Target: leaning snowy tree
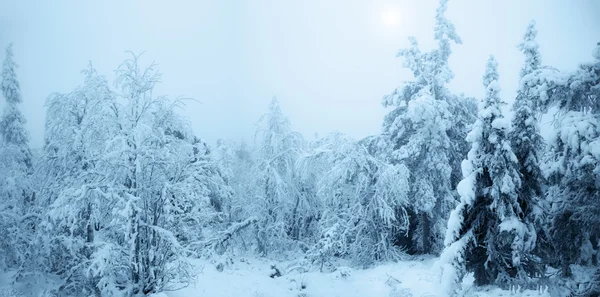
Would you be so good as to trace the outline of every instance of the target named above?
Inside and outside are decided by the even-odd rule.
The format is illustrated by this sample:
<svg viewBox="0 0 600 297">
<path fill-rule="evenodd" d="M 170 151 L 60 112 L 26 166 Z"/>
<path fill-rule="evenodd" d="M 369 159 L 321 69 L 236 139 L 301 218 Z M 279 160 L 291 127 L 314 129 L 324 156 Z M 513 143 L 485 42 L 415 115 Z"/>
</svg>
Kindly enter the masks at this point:
<svg viewBox="0 0 600 297">
<path fill-rule="evenodd" d="M 476 106 L 473 100 L 452 94 L 447 88 L 448 83 L 454 76 L 448 65 L 452 42 L 460 44 L 461 40 L 455 31 L 454 25 L 444 16 L 448 0 L 441 0 L 437 10 L 434 37 L 438 44 L 437 48 L 430 52 L 421 52 L 415 38 L 410 37 L 411 47 L 400 51 L 397 55 L 404 58 L 404 66 L 410 69 L 414 76 L 414 81 L 408 82 L 383 99 L 383 106 L 395 108 L 384 118 L 382 138 L 384 145 L 384 153 L 393 164 L 404 164 L 410 171 L 410 206 L 411 222 L 409 252 L 416 253 L 437 253 L 441 250 L 447 215 L 454 206 L 456 198 L 453 189 L 458 181 L 459 164 L 468 148 L 464 139 L 471 123 L 475 120 Z"/>
<path fill-rule="evenodd" d="M 6 49 L 6 54 L 3 65 L 0 89 L 6 102 L 3 113 L 0 119 L 0 135 L 2 142 L 0 142 L 0 173 L 0 269 L 11 268 L 17 268 L 29 256 L 32 237 L 35 231 L 36 217 L 28 215 L 32 209 L 35 197 L 29 182 L 32 171 L 32 155 L 28 144 L 29 140 L 29 133 L 24 127 L 26 120 L 17 105 L 22 102 L 19 83 L 16 74 L 17 65 L 13 59 L 12 43 Z"/>
<path fill-rule="evenodd" d="M 260 202 L 254 206 L 261 220 L 257 228 L 257 236 L 258 252 L 263 255 L 275 250 L 289 249 L 290 239 L 299 239 L 294 236 L 298 234 L 301 227 L 300 215 L 304 212 L 299 207 L 305 206 L 297 201 L 301 198 L 295 182 L 295 165 L 300 151 L 305 143 L 300 134 L 291 130 L 289 121 L 282 113 L 277 99 L 273 98 L 269 106 L 269 112 L 261 117 L 256 134 L 257 160 L 254 166 L 254 174 L 257 186 L 255 190 L 256 198 Z"/>
<path fill-rule="evenodd" d="M 517 191 L 521 185 L 518 161 L 511 148 L 507 136 L 509 122 L 502 116 L 498 82 L 497 63 L 494 58 L 490 57 L 483 80 L 486 91 L 486 95 L 482 103 L 478 119 L 467 139 L 472 145 L 467 158 L 462 165 L 464 179 L 458 184 L 458 191 L 461 197 L 459 205 L 452 211 L 448 224 L 445 242 L 446 247 L 441 258 L 443 287 L 447 294 L 453 295 L 458 293 L 463 276 L 468 272 L 474 272 L 475 285 L 486 285 L 496 281 L 502 284 L 508 284 L 512 278 L 521 277 L 523 268 L 535 241 L 535 231 L 528 222 L 523 220 L 523 212 Z"/>
<path fill-rule="evenodd" d="M 299 192 L 299 197 L 296 201 L 298 204 L 297 211 L 295 215 L 298 226 L 298 238 L 302 238 L 301 248 L 306 250 L 309 245 L 313 244 L 319 235 L 319 220 L 321 216 L 323 208 L 322 201 L 318 194 L 319 182 L 329 165 L 322 159 L 323 155 L 322 147 L 327 138 L 318 138 L 307 144 L 307 147 L 298 159 L 296 166 L 295 182 Z"/>
<path fill-rule="evenodd" d="M 219 243 L 219 253 L 227 251 L 231 251 L 236 248 L 240 248 L 245 251 L 251 248 L 250 243 L 254 243 L 256 239 L 255 224 L 249 225 L 242 224 L 256 215 L 256 208 L 254 207 L 257 203 L 255 194 L 256 188 L 254 172 L 252 169 L 254 165 L 254 157 L 250 148 L 243 141 L 239 144 L 230 141 L 218 140 L 215 152 L 215 157 L 217 164 L 221 169 L 228 180 L 232 191 L 232 196 L 222 205 L 222 209 L 227 227 L 224 234 L 219 232 L 214 238 L 208 240 L 213 243 L 215 239 L 230 234 L 226 241 Z M 236 232 L 228 234 L 228 230 L 235 230 Z M 235 226 L 244 227 L 235 229 Z"/>
<path fill-rule="evenodd" d="M 404 254 L 395 244 L 396 235 L 408 229 L 408 220 L 406 209 L 409 203 L 407 198 L 408 186 L 408 171 L 403 164 L 391 165 L 370 154 L 364 145 L 351 140 L 340 134 L 333 134 L 325 139 L 320 147 L 313 150 L 313 156 L 308 157 L 324 164 L 326 168 L 318 184 L 318 194 L 323 204 L 323 212 L 319 221 L 321 228 L 321 236 L 317 243 L 307 254 L 314 261 L 324 261 L 323 257 L 336 255 L 340 257 L 349 257 L 355 265 L 366 267 L 378 261 L 397 260 Z"/>
</svg>

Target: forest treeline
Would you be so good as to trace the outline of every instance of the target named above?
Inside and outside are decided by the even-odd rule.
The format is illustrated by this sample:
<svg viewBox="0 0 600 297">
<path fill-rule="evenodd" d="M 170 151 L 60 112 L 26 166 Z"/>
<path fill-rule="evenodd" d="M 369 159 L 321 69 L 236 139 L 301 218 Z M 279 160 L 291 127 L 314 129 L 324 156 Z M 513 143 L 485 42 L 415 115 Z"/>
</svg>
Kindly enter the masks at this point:
<svg viewBox="0 0 600 297">
<path fill-rule="evenodd" d="M 11 45 L 6 50 L 2 72 L 1 92 L 6 103 L 0 122 L 0 269 L 13 272 L 14 283 L 34 284 L 43 280 L 50 281 L 48 296 L 138 296 L 181 288 L 194 279 L 196 268 L 190 264 L 189 258 L 221 259 L 220 270 L 230 260 L 248 253 L 273 258 L 299 254 L 305 267 L 323 270 L 331 269 L 336 258 L 350 260 L 357 268 L 401 259 L 410 255 L 439 255 L 440 278 L 449 297 L 464 294 L 461 284 L 466 274 L 473 273 L 476 285 L 497 285 L 503 288 L 553 286 L 556 296 L 599 294 L 600 270 L 585 283 L 570 282 L 573 264 L 596 268 L 600 223 L 600 43 L 594 48 L 592 60 L 567 73 L 542 63 L 534 21 L 527 26 L 519 48 L 525 58 L 511 118 L 503 116 L 498 63 L 492 55 L 482 68 L 485 97 L 476 99 L 451 92 L 446 86 L 454 78 L 448 63 L 452 47 L 462 42 L 451 21 L 444 16 L 448 0 L 441 0 L 436 15 L 434 35 L 437 46 L 429 51 L 421 50 L 415 38 L 410 39 L 411 46 L 397 53 L 414 77 L 383 98 L 382 103 L 389 111 L 383 120 L 381 134 L 354 141 L 340 132 L 309 140 L 293 130 L 275 98 L 260 119 L 252 142 L 219 141 L 213 148 L 194 134 L 188 122 L 175 111 L 182 102 L 152 93 L 162 76 L 154 64 L 143 66 L 134 54 L 115 70 L 115 80 L 111 83 L 91 66 L 82 71 L 83 82 L 71 92 L 53 94 L 47 98 L 44 144 L 40 152 L 31 152 L 25 118 L 19 108 L 22 99 Z M 541 115 L 554 114 L 551 137 L 541 138 L 539 127 Z"/>
</svg>

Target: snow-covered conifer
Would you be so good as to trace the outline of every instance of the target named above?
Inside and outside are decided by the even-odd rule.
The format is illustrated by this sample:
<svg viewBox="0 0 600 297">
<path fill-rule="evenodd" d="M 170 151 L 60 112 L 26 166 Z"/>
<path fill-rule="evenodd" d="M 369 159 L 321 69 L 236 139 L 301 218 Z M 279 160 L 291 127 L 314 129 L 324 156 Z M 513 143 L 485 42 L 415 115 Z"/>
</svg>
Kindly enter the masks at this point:
<svg viewBox="0 0 600 297">
<path fill-rule="evenodd" d="M 447 215 L 456 203 L 453 189 L 458 179 L 453 178 L 453 172 L 457 172 L 459 163 L 467 148 L 464 138 L 469 124 L 473 122 L 475 111 L 469 99 L 452 94 L 447 88 L 447 83 L 454 77 L 448 65 L 448 60 L 451 53 L 450 42 L 461 43 L 453 24 L 444 16 L 447 6 L 447 0 L 441 0 L 436 14 L 435 39 L 439 46 L 431 52 L 421 52 L 415 38 L 410 37 L 411 47 L 400 51 L 397 55 L 404 58 L 404 66 L 413 72 L 414 81 L 408 82 L 383 99 L 383 106 L 395 108 L 384 119 L 382 136 L 386 157 L 394 164 L 404 164 L 410 171 L 410 205 L 411 221 L 414 227 L 409 235 L 412 241 L 408 247 L 411 253 L 436 253 L 441 250 Z"/>
<path fill-rule="evenodd" d="M 519 203 L 517 192 L 521 183 L 518 168 L 518 161 L 511 148 L 507 136 L 509 123 L 503 116 L 501 110 L 500 88 L 498 82 L 497 63 L 494 57 L 489 58 L 483 78 L 483 84 L 486 88 L 486 94 L 481 106 L 478 119 L 467 138 L 472 146 L 467 158 L 462 165 L 464 178 L 459 184 L 457 189 L 461 197 L 460 203 L 451 214 L 445 241 L 446 248 L 442 255 L 443 282 L 448 294 L 456 294 L 463 276 L 468 272 L 474 272 L 476 285 L 484 285 L 516 276 L 523 260 L 532 247 L 531 243 L 536 233 L 522 220 L 523 211 Z"/>
<path fill-rule="evenodd" d="M 544 170 L 550 184 L 547 195 L 548 199 L 552 204 L 552 217 L 551 234 L 562 268 L 562 273 L 567 276 L 571 274 L 570 265 L 579 262 L 582 258 L 582 248 L 587 245 L 594 245 L 600 237 L 600 218 L 598 214 L 600 210 L 600 183 L 598 179 L 600 168 L 600 100 L 600 59 L 595 55 L 595 61 L 581 65 L 576 71 L 566 74 L 550 76 L 545 73 L 535 73 L 529 76 L 528 82 L 539 97 L 550 98 L 547 105 L 558 106 L 557 123 L 549 140 L 550 154 Z M 595 54 L 600 46 L 600 42 L 596 48 Z"/>
<path fill-rule="evenodd" d="M 27 215 L 32 209 L 35 196 L 30 183 L 30 177 L 33 168 L 31 151 L 29 147 L 29 134 L 25 127 L 26 121 L 18 106 L 22 101 L 19 84 L 16 73 L 17 64 L 13 60 L 14 56 L 11 43 L 6 49 L 6 54 L 3 64 L 0 88 L 2 92 L 2 96 L 6 102 L 0 121 L 0 184 L 0 269 L 12 267 L 22 264 L 30 251 L 31 239 L 36 223 L 32 221 L 36 217 Z"/>
<path fill-rule="evenodd" d="M 540 166 L 544 145 L 544 141 L 540 134 L 538 123 L 540 105 L 538 101 L 539 97 L 532 94 L 525 86 L 521 85 L 513 107 L 515 113 L 512 122 L 512 130 L 510 134 L 511 146 L 519 162 L 519 169 L 521 176 L 521 185 L 518 191 L 518 199 L 523 212 L 523 220 L 528 222 L 529 226 L 535 226 L 541 239 L 547 244 L 548 237 L 545 231 L 544 208 L 541 203 L 543 178 Z M 538 50 L 539 46 L 535 40 L 537 33 L 533 20 L 528 26 L 522 42 L 518 46 L 525 56 L 525 62 L 521 70 L 520 78 L 522 78 L 541 68 L 541 58 Z M 541 270 L 537 261 L 531 261 L 528 266 L 530 272 Z M 536 245 L 535 238 L 532 238 L 531 245 Z"/>
</svg>

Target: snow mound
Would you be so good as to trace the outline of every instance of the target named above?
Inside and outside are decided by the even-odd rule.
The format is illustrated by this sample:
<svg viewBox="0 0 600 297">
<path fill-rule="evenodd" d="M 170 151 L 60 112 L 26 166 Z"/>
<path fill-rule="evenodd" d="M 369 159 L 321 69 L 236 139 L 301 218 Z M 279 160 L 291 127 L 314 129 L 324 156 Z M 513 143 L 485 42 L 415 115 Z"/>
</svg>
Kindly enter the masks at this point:
<svg viewBox="0 0 600 297">
<path fill-rule="evenodd" d="M 508 130 L 508 129 L 510 126 L 510 122 L 508 119 L 504 118 L 497 118 L 493 120 L 491 124 L 493 128 L 500 130 Z"/>
</svg>

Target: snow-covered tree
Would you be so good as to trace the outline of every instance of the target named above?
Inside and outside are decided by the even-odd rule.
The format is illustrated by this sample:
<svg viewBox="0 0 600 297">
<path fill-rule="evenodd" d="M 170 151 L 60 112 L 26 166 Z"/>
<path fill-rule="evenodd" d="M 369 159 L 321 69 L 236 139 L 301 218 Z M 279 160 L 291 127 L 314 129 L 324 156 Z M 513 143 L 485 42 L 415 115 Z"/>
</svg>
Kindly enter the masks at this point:
<svg viewBox="0 0 600 297">
<path fill-rule="evenodd" d="M 517 92 L 517 96 L 513 108 L 515 115 L 512 122 L 513 129 L 510 136 L 513 150 L 518 159 L 520 164 L 523 184 L 520 190 L 520 196 L 529 204 L 530 208 L 536 204 L 536 200 L 540 198 L 541 194 L 541 186 L 543 179 L 540 169 L 540 162 L 541 154 L 544 148 L 544 141 L 541 136 L 538 125 L 538 121 L 540 110 L 539 97 L 532 93 L 527 86 L 522 85 Z M 520 74 L 521 79 L 541 68 L 541 56 L 539 52 L 539 46 L 536 41 L 537 31 L 535 27 L 535 22 L 532 21 L 528 26 L 522 42 L 518 46 L 524 55 L 525 61 Z"/>
<path fill-rule="evenodd" d="M 205 179 L 206 175 L 206 146 L 192 135 L 186 124 L 173 112 L 172 107 L 164 97 L 154 97 L 152 93 L 154 87 L 161 77 L 154 64 L 144 69 L 140 68 L 138 55 L 130 59 L 126 60 L 117 70 L 116 88 L 120 91 L 114 112 L 118 127 L 117 133 L 106 143 L 100 170 L 104 184 L 96 190 L 118 210 L 108 227 L 107 240 L 99 245 L 90 269 L 93 276 L 100 277 L 99 287 L 104 294 L 118 290 L 128 295 L 145 294 L 171 289 L 189 278 L 191 271 L 185 245 L 201 236 L 202 227 L 206 222 L 202 213 L 210 208 L 210 186 Z M 114 262 L 115 265 L 107 266 L 105 262 Z"/>
<path fill-rule="evenodd" d="M 518 199 L 523 212 L 522 219 L 538 229 L 537 231 L 546 246 L 549 238 L 546 233 L 544 211 L 545 207 L 541 204 L 543 179 L 540 167 L 541 159 L 544 148 L 544 141 L 540 134 L 538 125 L 539 111 L 538 97 L 531 94 L 527 88 L 520 88 L 513 106 L 514 116 L 512 123 L 512 130 L 510 134 L 511 146 L 519 162 L 519 169 L 521 176 L 521 186 L 518 191 Z M 520 78 L 522 78 L 541 68 L 541 57 L 538 50 L 539 46 L 535 40 L 537 33 L 533 20 L 527 28 L 523 41 L 519 44 L 519 48 L 525 56 L 525 62 L 521 70 Z M 541 271 L 539 267 L 535 270 Z"/>
<path fill-rule="evenodd" d="M 311 254 L 319 255 L 316 260 L 323 261 L 322 255 L 348 256 L 356 265 L 367 266 L 377 261 L 396 260 L 403 254 L 394 242 L 397 235 L 408 228 L 408 219 L 406 211 L 409 202 L 407 197 L 408 185 L 408 172 L 404 165 L 390 165 L 370 154 L 364 145 L 353 141 L 340 134 L 333 134 L 322 141 L 322 145 L 312 151 L 314 155 L 306 157 L 326 165 L 318 186 L 318 192 L 324 208 L 319 222 L 322 234 Z"/>
<path fill-rule="evenodd" d="M 298 215 L 299 223 L 302 227 L 299 231 L 301 232 L 302 243 L 309 245 L 314 243 L 320 236 L 319 223 L 323 210 L 322 197 L 319 196 L 319 183 L 324 174 L 328 169 L 329 164 L 324 161 L 322 151 L 324 144 L 329 140 L 326 138 L 318 138 L 309 143 L 303 153 L 299 158 L 296 164 L 296 184 L 299 191 L 299 198 L 297 202 L 303 204 Z M 306 246 L 301 246 L 301 248 L 306 248 Z"/>
<path fill-rule="evenodd" d="M 521 184 L 518 161 L 511 148 L 507 135 L 509 123 L 503 116 L 501 112 L 500 88 L 498 82 L 497 63 L 494 57 L 489 58 L 483 78 L 483 84 L 486 88 L 486 94 L 480 108 L 479 117 L 467 139 L 472 145 L 467 158 L 462 165 L 464 179 L 458 184 L 458 191 L 461 197 L 459 205 L 452 211 L 448 224 L 445 242 L 446 247 L 441 258 L 444 287 L 449 295 L 456 294 L 463 277 L 467 272 L 474 272 L 476 285 L 485 285 L 497 281 L 503 282 L 520 275 L 523 264 L 527 261 L 535 240 L 535 232 L 530 223 L 523 220 L 523 210 L 519 202 L 518 190 Z"/>
<path fill-rule="evenodd" d="M 47 109 L 44 152 L 39 165 L 38 173 L 43 181 L 39 188 L 38 206 L 43 219 L 37 239 L 38 256 L 31 258 L 18 274 L 23 278 L 31 274 L 44 273 L 57 276 L 65 281 L 56 288 L 63 294 L 72 294 L 78 292 L 93 292 L 95 284 L 91 278 L 85 276 L 96 247 L 95 238 L 103 223 L 111 219 L 112 210 L 99 195 L 90 189 L 97 185 L 97 170 L 105 144 L 116 132 L 116 119 L 112 116 L 111 109 L 114 105 L 115 95 L 109 89 L 106 79 L 98 74 L 90 65 L 83 73 L 85 77 L 84 84 L 72 92 L 65 94 L 52 94 L 46 102 Z"/>
<path fill-rule="evenodd" d="M 255 159 L 251 148 L 243 141 L 238 144 L 232 141 L 219 140 L 215 151 L 216 155 L 217 164 L 228 178 L 232 191 L 232 197 L 223 206 L 223 211 L 227 217 L 227 223 L 230 227 L 239 222 L 242 222 L 256 215 L 254 204 L 257 203 L 255 194 L 256 188 L 254 172 Z M 236 241 L 240 244 L 235 246 L 228 242 L 228 246 L 233 247 L 239 247 L 246 251 L 251 247 L 247 244 L 254 242 L 256 238 L 255 232 L 251 232 L 252 228 L 247 228 L 244 230 L 240 230 L 241 240 L 237 240 L 239 237 L 234 237 L 232 241 Z"/>
<path fill-rule="evenodd" d="M 220 174 L 226 183 L 230 184 L 239 172 L 235 172 L 239 169 L 242 162 L 236 158 L 235 150 L 235 143 L 232 143 L 219 139 L 216 144 L 214 152 L 214 158 L 215 164 L 219 169 Z M 234 202 L 230 199 L 226 201 L 213 202 L 214 206 L 228 216 L 227 220 L 230 222 L 233 220 L 233 212 Z M 236 191 L 232 188 L 230 197 Z"/>
<path fill-rule="evenodd" d="M 33 204 L 35 196 L 30 183 L 30 176 L 33 169 L 31 152 L 29 146 L 29 134 L 24 125 L 26 121 L 18 106 L 22 101 L 19 84 L 16 73 L 17 64 L 13 60 L 12 44 L 6 48 L 6 54 L 3 64 L 0 88 L 6 104 L 0 120 L 0 178 L 0 269 L 17 267 L 29 256 L 31 239 L 36 224 L 33 217 L 28 215 Z"/>
<path fill-rule="evenodd" d="M 99 296 L 128 296 L 154 293 L 179 287 L 189 281 L 193 273 L 188 257 L 202 252 L 203 242 L 222 222 L 221 206 L 232 195 L 226 177 L 217 166 L 206 143 L 194 136 L 188 124 L 173 111 L 177 102 L 170 102 L 164 97 L 156 97 L 151 93 L 160 76 L 154 65 L 144 69 L 139 66 L 139 57 L 134 55 L 117 69 L 116 92 L 111 91 L 106 80 L 91 68 L 85 71 L 86 79 L 83 86 L 70 93 L 53 95 L 48 101 L 44 170 L 47 181 L 43 186 L 44 204 L 47 210 L 43 226 L 47 234 L 41 245 L 46 252 L 46 271 L 57 276 L 64 281 L 56 290 L 58 294 L 85 294 Z"/>
<path fill-rule="evenodd" d="M 346 240 L 344 236 L 344 225 L 336 222 L 336 220 L 328 221 L 328 216 L 335 216 L 337 211 L 326 208 L 327 195 L 326 186 L 324 182 L 324 177 L 331 169 L 331 155 L 338 151 L 348 140 L 340 133 L 332 133 L 324 137 L 318 137 L 309 143 L 308 148 L 300 157 L 297 163 L 298 181 L 304 189 L 306 197 L 311 198 L 308 201 L 314 210 L 314 214 L 311 219 L 310 232 L 312 235 L 305 239 L 306 259 L 311 263 L 318 265 L 321 272 L 325 264 L 332 265 L 331 260 L 336 257 L 347 256 L 348 250 Z M 338 209 L 340 213 L 344 210 Z"/>
<path fill-rule="evenodd" d="M 457 174 L 460 161 L 468 148 L 464 139 L 469 125 L 474 121 L 475 105 L 470 99 L 452 94 L 447 88 L 448 83 L 454 76 L 448 65 L 448 60 L 451 53 L 450 43 L 460 44 L 461 40 L 456 33 L 454 26 L 444 15 L 447 5 L 447 0 L 441 0 L 436 14 L 435 39 L 439 46 L 431 52 L 421 52 L 415 38 L 410 37 L 411 47 L 400 51 L 397 55 L 404 58 L 404 66 L 413 71 L 414 81 L 408 82 L 383 99 L 383 106 L 395 108 L 384 119 L 382 136 L 385 153 L 393 164 L 404 164 L 410 171 L 410 203 L 411 223 L 414 227 L 409 235 L 412 241 L 408 247 L 411 253 L 436 253 L 441 251 L 447 215 L 455 203 L 454 187 L 458 181 Z"/>
<path fill-rule="evenodd" d="M 29 134 L 25 127 L 26 121 L 21 112 L 19 111 L 18 106 L 22 101 L 20 90 L 20 85 L 17 79 L 16 70 L 18 66 L 13 60 L 14 56 L 12 48 L 12 43 L 6 49 L 6 55 L 3 63 L 1 88 L 3 97 L 6 101 L 6 105 L 0 123 L 0 133 L 2 137 L 4 146 L 13 146 L 17 149 L 14 161 L 24 165 L 28 171 L 31 169 L 31 152 L 28 145 L 29 139 Z"/>
<path fill-rule="evenodd" d="M 269 106 L 269 112 L 261 117 L 256 134 L 256 141 L 257 157 L 254 176 L 256 185 L 256 199 L 261 202 L 255 204 L 257 213 L 262 221 L 258 224 L 257 237 L 258 249 L 259 253 L 265 255 L 271 251 L 289 247 L 289 239 L 299 239 L 295 237 L 299 233 L 302 210 L 301 196 L 295 183 L 295 165 L 301 149 L 304 145 L 304 140 L 300 134 L 291 130 L 289 120 L 283 115 L 277 99 L 273 98 Z"/>
<path fill-rule="evenodd" d="M 587 247 L 597 247 L 597 242 L 600 235 L 599 197 L 600 189 L 600 150 L 600 99 L 600 42 L 592 53 L 596 61 L 582 65 L 573 73 L 563 73 L 556 71 L 538 71 L 526 76 L 522 83 L 531 89 L 532 94 L 540 97 L 547 107 L 558 106 L 554 131 L 549 140 L 549 159 L 546 163 L 544 170 L 550 184 L 546 198 L 552 203 L 552 224 L 550 228 L 554 247 L 556 248 L 563 275 L 567 276 L 571 274 L 570 265 L 579 262 L 586 262 L 590 252 Z"/>
<path fill-rule="evenodd" d="M 265 177 L 263 171 L 266 167 L 260 158 L 262 152 L 247 145 L 245 141 L 238 143 L 232 141 L 218 140 L 215 152 L 217 165 L 226 177 L 232 189 L 232 195 L 223 205 L 222 209 L 225 219 L 221 227 L 203 241 L 204 254 L 216 261 L 217 269 L 222 269 L 229 263 L 235 252 L 247 252 L 256 248 L 260 254 L 272 256 L 274 251 L 285 251 L 299 247 L 306 251 L 307 229 L 306 224 L 302 224 L 295 236 L 289 231 L 294 230 L 291 222 L 296 222 L 291 215 L 296 208 L 298 218 L 308 218 L 312 216 L 309 209 L 302 205 L 297 205 L 304 197 L 286 196 L 279 196 L 282 200 L 278 207 L 273 209 L 272 215 L 281 210 L 281 217 L 286 221 L 280 221 L 274 224 L 282 229 L 273 228 L 274 219 L 269 222 L 262 218 L 268 210 L 265 197 L 266 189 L 262 183 L 257 183 L 257 178 Z M 277 185 L 291 189 L 298 187 L 300 178 L 295 178 L 288 176 L 284 183 Z M 266 119 L 269 115 L 261 117 L 262 128 L 268 127 Z M 278 110 L 275 116 L 283 118 L 282 124 L 289 125 Z M 292 154 L 299 154 L 290 159 L 295 160 L 300 153 L 298 146 Z M 265 131 L 258 131 L 257 140 L 264 136 Z M 290 131 L 289 127 L 283 130 L 296 136 L 300 135 Z M 264 237 L 259 236 L 271 236 L 271 242 L 266 242 Z M 296 170 L 296 164 L 288 163 L 294 165 L 291 169 Z M 281 233 L 275 234 L 266 233 L 274 231 Z M 314 204 L 308 205 L 314 210 Z"/>
</svg>

